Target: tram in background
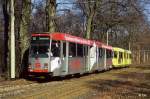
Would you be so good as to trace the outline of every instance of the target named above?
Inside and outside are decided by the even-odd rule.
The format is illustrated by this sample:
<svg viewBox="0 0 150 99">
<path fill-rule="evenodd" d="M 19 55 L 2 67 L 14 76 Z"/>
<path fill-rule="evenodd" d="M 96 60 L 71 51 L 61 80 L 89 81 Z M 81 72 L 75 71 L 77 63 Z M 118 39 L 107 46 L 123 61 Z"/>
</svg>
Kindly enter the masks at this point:
<svg viewBox="0 0 150 99">
<path fill-rule="evenodd" d="M 28 67 L 29 75 L 35 75 L 39 76 L 43 75 L 60 76 L 79 74 L 89 73 L 95 71 L 100 71 L 112 68 L 113 60 L 114 59 L 113 48 L 112 46 L 108 46 L 101 42 L 96 41 L 92 40 L 83 39 L 83 38 L 63 33 L 33 33 L 32 36 L 31 41 L 31 45 L 29 53 L 29 65 Z"/>
<path fill-rule="evenodd" d="M 127 66 L 131 64 L 131 51 L 116 47 L 113 47 L 113 49 L 114 55 L 112 61 L 113 65 L 112 63 L 113 67 L 123 67 Z"/>
</svg>

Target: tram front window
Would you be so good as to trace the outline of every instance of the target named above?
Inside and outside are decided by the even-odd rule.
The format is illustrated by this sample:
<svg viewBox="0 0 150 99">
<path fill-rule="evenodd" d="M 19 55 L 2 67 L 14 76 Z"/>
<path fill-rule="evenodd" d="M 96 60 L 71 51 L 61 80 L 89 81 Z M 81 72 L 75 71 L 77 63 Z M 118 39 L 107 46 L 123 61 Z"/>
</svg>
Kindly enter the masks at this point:
<svg viewBox="0 0 150 99">
<path fill-rule="evenodd" d="M 48 45 L 50 45 L 50 41 L 48 37 L 32 37 L 31 44 L 31 49 L 30 54 L 31 52 L 31 57 L 36 57 L 47 58 L 50 56 L 48 55 L 50 46 Z"/>
<path fill-rule="evenodd" d="M 31 47 L 31 53 L 32 57 L 34 57 L 39 56 L 37 57 L 42 57 L 45 58 L 43 57 L 47 58 L 48 56 L 48 52 L 49 46 L 37 46 L 35 45 Z"/>
</svg>

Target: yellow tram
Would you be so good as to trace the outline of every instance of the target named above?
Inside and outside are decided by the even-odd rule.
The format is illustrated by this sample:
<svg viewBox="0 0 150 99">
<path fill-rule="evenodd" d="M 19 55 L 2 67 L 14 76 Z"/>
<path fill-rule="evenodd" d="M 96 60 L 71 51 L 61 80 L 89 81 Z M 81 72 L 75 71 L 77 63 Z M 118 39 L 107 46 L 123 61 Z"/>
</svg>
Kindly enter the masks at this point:
<svg viewBox="0 0 150 99">
<path fill-rule="evenodd" d="M 114 51 L 113 55 L 112 62 L 113 67 L 124 67 L 129 65 L 130 63 L 131 65 L 131 51 L 116 47 L 113 47 L 113 53 Z"/>
</svg>

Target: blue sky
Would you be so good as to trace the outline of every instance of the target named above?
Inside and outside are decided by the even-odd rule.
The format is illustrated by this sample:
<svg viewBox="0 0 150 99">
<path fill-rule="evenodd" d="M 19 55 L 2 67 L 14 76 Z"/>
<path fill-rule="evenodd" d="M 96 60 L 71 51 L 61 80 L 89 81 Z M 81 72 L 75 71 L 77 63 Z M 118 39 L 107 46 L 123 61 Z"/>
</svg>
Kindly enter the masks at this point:
<svg viewBox="0 0 150 99">
<path fill-rule="evenodd" d="M 150 22 L 150 4 L 146 4 L 145 9 L 145 13 L 148 18 L 149 24 Z"/>
<path fill-rule="evenodd" d="M 60 4 L 63 3 L 70 3 L 76 1 L 74 0 L 56 0 L 57 3 L 59 3 L 57 7 L 57 9 L 58 11 L 62 9 L 68 9 L 72 10 L 73 9 L 71 4 Z M 145 4 L 141 4 L 141 6 L 145 6 L 145 8 L 144 12 L 148 19 L 148 20 L 150 24 L 150 1 L 149 1 Z M 32 0 L 32 2 L 38 3 L 39 2 L 44 1 L 42 0 Z"/>
<path fill-rule="evenodd" d="M 75 1 L 76 0 L 56 0 L 56 1 L 58 5 L 57 6 L 57 10 L 59 13 L 65 12 L 61 10 L 66 9 L 72 10 L 72 6 L 73 8 L 72 4 L 64 4 L 67 3 L 71 3 Z M 32 1 L 36 6 L 39 2 L 43 2 L 43 0 L 32 0 Z M 60 12 L 60 11 L 61 11 L 62 12 Z"/>
</svg>

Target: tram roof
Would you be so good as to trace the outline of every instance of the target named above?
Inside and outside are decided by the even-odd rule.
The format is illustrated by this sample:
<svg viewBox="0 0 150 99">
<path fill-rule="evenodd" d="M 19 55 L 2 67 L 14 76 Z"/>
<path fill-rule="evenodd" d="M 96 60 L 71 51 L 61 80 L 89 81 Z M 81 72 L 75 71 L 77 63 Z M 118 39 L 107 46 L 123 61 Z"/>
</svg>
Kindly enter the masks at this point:
<svg viewBox="0 0 150 99">
<path fill-rule="evenodd" d="M 94 46 L 94 45 L 104 48 L 112 50 L 112 46 L 110 46 L 98 41 L 90 40 L 79 37 L 64 33 L 54 32 L 56 33 L 33 33 L 32 36 L 48 36 L 54 40 L 60 40 L 72 42 L 76 43 L 89 45 Z"/>
<path fill-rule="evenodd" d="M 126 50 L 127 53 L 131 54 L 131 51 L 130 50 Z"/>
</svg>

